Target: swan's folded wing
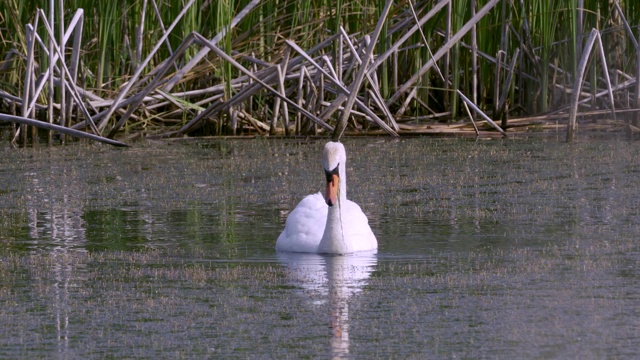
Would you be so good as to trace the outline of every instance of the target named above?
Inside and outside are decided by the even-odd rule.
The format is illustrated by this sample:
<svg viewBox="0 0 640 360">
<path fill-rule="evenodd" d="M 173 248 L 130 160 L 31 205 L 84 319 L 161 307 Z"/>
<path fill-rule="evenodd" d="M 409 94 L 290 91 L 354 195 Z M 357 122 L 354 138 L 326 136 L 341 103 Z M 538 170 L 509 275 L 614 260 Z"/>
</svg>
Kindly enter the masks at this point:
<svg viewBox="0 0 640 360">
<path fill-rule="evenodd" d="M 323 197 L 319 192 L 305 197 L 287 217 L 285 228 L 278 238 L 276 245 L 276 249 L 280 251 L 301 252 L 316 252 L 324 231 L 326 223 L 328 207 L 325 202 Z"/>
<path fill-rule="evenodd" d="M 370 227 L 367 216 L 363 212 L 358 204 L 350 200 L 346 200 L 346 209 L 344 217 L 344 222 L 349 225 L 345 227 L 346 235 L 351 241 L 353 245 L 353 251 L 359 251 L 377 249 L 377 240 Z"/>
</svg>

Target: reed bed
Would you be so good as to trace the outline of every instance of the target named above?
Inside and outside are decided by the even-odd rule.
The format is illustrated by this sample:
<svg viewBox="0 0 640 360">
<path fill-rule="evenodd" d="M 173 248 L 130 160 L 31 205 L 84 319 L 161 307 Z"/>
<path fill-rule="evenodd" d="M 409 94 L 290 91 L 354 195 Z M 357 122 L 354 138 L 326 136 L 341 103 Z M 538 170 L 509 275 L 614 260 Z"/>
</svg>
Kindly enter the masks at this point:
<svg viewBox="0 0 640 360">
<path fill-rule="evenodd" d="M 298 2 L 281 1 L 131 0 L 124 2 L 74 0 L 26 1 L 10 0 L 0 3 L 0 122 L 13 123 L 12 140 L 26 144 L 43 136 L 34 129 L 47 128 L 49 143 L 53 142 L 52 131 L 121 145 L 133 137 L 159 138 L 212 135 L 332 135 L 335 140 L 346 134 L 507 135 L 562 130 L 571 141 L 578 127 L 639 130 L 638 104 L 640 100 L 638 28 L 640 7 L 632 1 L 565 0 L 552 2 L 515 0 L 332 1 Z"/>
</svg>

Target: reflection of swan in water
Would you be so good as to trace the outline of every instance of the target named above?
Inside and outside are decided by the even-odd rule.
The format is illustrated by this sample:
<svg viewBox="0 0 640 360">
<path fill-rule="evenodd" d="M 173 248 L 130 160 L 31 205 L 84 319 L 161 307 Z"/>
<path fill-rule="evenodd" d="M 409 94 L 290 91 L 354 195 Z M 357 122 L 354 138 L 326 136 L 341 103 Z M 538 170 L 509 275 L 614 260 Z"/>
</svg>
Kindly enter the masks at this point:
<svg viewBox="0 0 640 360">
<path fill-rule="evenodd" d="M 328 300 L 330 306 L 332 335 L 331 346 L 334 358 L 347 357 L 349 352 L 349 326 L 348 301 L 351 296 L 361 291 L 374 268 L 377 263 L 377 257 L 375 252 L 362 252 L 340 256 L 297 253 L 288 253 L 278 252 L 278 259 L 282 265 L 288 268 L 290 278 L 293 284 L 302 288 L 304 293 L 308 294 L 313 304 L 324 304 Z"/>
</svg>

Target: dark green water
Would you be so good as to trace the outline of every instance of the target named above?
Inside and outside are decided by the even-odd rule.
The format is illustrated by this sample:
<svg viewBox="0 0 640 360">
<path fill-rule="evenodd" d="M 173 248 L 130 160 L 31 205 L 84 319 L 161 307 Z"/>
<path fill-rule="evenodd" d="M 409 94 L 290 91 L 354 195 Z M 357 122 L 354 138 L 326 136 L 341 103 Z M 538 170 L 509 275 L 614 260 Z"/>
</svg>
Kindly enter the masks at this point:
<svg viewBox="0 0 640 360">
<path fill-rule="evenodd" d="M 639 143 L 615 138 L 581 140 L 573 145 L 544 139 L 472 141 L 466 140 L 369 138 L 346 139 L 349 179 L 348 197 L 361 205 L 381 246 L 377 254 L 337 257 L 277 254 L 273 247 L 288 214 L 304 195 L 322 190 L 324 178 L 319 160 L 323 141 L 247 140 L 152 144 L 122 150 L 93 144 L 39 149 L 0 149 L 0 358 L 178 358 L 600 358 L 635 358 L 640 337 L 640 180 Z"/>
</svg>

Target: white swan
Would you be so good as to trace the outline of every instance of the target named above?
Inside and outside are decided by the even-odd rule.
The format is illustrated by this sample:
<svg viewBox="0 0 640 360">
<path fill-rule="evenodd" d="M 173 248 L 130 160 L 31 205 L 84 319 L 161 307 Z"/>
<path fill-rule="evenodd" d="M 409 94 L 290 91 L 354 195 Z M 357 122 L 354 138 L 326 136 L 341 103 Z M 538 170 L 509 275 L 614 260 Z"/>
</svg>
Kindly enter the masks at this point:
<svg viewBox="0 0 640 360">
<path fill-rule="evenodd" d="M 344 254 L 362 251 L 368 251 L 377 249 L 377 241 L 368 223 L 368 219 L 359 206 L 346 198 L 346 154 L 343 144 L 336 142 L 330 142 L 325 145 L 323 153 L 323 165 L 326 176 L 327 184 L 325 197 L 320 193 L 306 196 L 290 214 L 287 218 L 285 228 L 276 241 L 276 250 L 281 251 L 332 254 Z"/>
</svg>

